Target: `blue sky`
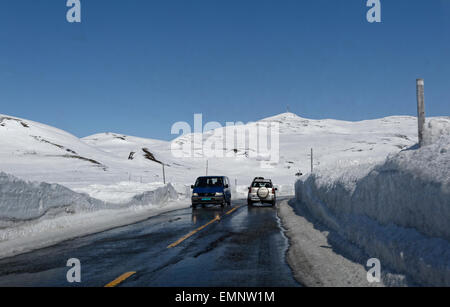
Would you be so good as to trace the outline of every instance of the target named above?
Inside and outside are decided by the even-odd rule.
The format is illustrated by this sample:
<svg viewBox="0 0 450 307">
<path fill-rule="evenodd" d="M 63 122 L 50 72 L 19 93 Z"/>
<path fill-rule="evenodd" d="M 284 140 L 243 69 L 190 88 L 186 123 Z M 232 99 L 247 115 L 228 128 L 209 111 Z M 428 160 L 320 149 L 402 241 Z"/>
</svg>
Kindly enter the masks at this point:
<svg viewBox="0 0 450 307">
<path fill-rule="evenodd" d="M 1 0 L 0 5 L 0 113 L 22 117 L 56 126 L 81 137 L 95 133 L 109 131 L 152 138 L 171 139 L 170 128 L 175 121 L 193 122 L 193 113 L 204 113 L 204 121 L 250 121 L 284 112 L 287 106 L 301 117 L 358 120 L 395 115 L 416 115 L 415 94 L 415 78 L 425 78 L 427 111 L 429 116 L 450 115 L 450 0 L 382 0 L 382 24 L 369 24 L 365 17 L 368 9 L 364 0 L 82 0 L 82 24 L 69 24 L 66 20 L 66 0 Z"/>
</svg>

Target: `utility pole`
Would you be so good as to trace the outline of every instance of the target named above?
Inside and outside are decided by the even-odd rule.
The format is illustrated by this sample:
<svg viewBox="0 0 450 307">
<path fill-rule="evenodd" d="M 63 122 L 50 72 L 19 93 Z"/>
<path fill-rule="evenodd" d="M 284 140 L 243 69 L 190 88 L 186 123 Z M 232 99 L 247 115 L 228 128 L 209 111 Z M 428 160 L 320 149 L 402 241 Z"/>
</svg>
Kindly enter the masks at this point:
<svg viewBox="0 0 450 307">
<path fill-rule="evenodd" d="M 424 89 L 424 79 L 417 79 L 416 82 L 417 103 L 418 117 L 418 131 L 419 143 L 419 147 L 422 147 L 423 143 L 423 137 L 425 122 L 425 110 Z"/>
<path fill-rule="evenodd" d="M 206 164 L 206 176 L 208 176 L 208 172 L 209 162 L 207 159 Z"/>
</svg>

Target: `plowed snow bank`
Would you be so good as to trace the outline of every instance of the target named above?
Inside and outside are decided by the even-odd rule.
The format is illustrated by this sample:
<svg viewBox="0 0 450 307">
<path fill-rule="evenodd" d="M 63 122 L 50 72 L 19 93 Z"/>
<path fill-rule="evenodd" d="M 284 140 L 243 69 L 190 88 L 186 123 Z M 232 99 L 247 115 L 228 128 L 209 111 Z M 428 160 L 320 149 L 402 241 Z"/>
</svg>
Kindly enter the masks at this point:
<svg viewBox="0 0 450 307">
<path fill-rule="evenodd" d="M 316 219 L 343 237 L 362 248 L 368 256 L 380 259 L 383 265 L 406 275 L 415 283 L 429 285 L 450 285 L 450 137 L 449 133 L 450 120 L 440 119 L 436 121 L 430 121 L 427 126 L 427 146 L 417 149 L 406 150 L 391 156 L 382 164 L 323 169 L 296 182 L 296 197 L 298 206 L 308 211 Z"/>
<path fill-rule="evenodd" d="M 113 203 L 100 200 L 90 197 L 89 195 L 75 192 L 61 185 L 35 182 L 28 182 L 4 173 L 0 173 L 0 258 L 13 255 L 49 245 L 78 236 L 85 235 L 139 221 L 161 212 L 182 207 L 180 202 L 176 202 L 178 194 L 171 184 L 160 186 L 151 191 L 147 191 L 131 196 L 127 194 L 129 201 L 120 203 Z"/>
</svg>

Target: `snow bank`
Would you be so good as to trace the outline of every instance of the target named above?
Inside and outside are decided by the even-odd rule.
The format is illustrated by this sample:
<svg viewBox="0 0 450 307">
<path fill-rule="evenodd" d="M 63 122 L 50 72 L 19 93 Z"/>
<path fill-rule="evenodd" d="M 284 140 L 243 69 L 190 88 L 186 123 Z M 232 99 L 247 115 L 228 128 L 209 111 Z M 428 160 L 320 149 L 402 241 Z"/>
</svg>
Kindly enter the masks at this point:
<svg viewBox="0 0 450 307">
<path fill-rule="evenodd" d="M 164 184 L 159 182 L 147 183 L 132 182 L 126 181 L 128 182 L 120 182 L 116 184 L 102 185 L 104 184 L 95 184 L 84 187 L 76 188 L 73 190 L 80 193 L 85 193 L 94 198 L 99 199 L 103 201 L 115 204 L 125 204 L 131 202 L 136 195 L 142 194 L 148 191 L 153 191 L 161 187 L 165 186 Z"/>
<path fill-rule="evenodd" d="M 166 185 L 158 184 L 154 184 L 146 185 L 148 190 L 130 190 L 131 184 L 122 184 L 111 186 L 105 186 L 97 185 L 90 189 L 79 189 L 89 191 L 93 195 L 98 196 L 105 200 L 100 200 L 92 197 L 84 193 L 78 193 L 58 184 L 50 184 L 42 182 L 28 182 L 4 173 L 0 173 L 0 221 L 20 221 L 36 219 L 46 216 L 54 216 L 60 214 L 74 214 L 81 211 L 86 212 L 107 209 L 115 209 L 127 207 L 155 205 L 161 204 L 171 199 L 177 199 L 177 193 L 171 184 Z"/>
<path fill-rule="evenodd" d="M 27 182 L 10 175 L 4 173 L 0 173 L 0 221 L 19 221 L 30 220 L 40 218 L 46 215 L 57 215 L 63 213 L 72 214 L 78 211 L 89 211 L 96 210 L 107 207 L 107 203 L 91 198 L 84 194 L 80 194 L 58 184 L 53 184 L 33 182 Z"/>
<path fill-rule="evenodd" d="M 0 173 L 0 257 L 11 256 L 15 254 L 46 246 L 78 236 L 84 235 L 135 222 L 167 209 L 181 208 L 180 202 L 174 206 L 174 202 L 178 199 L 178 193 L 172 185 L 152 185 L 153 190 L 134 190 L 134 194 L 124 188 L 122 192 L 126 197 L 111 187 L 105 186 L 106 191 L 101 191 L 100 186 L 92 193 L 104 196 L 111 191 L 111 199 L 115 197 L 122 201 L 110 202 L 94 198 L 84 193 L 78 193 L 60 185 L 36 182 L 28 182 L 4 173 Z"/>
<path fill-rule="evenodd" d="M 384 266 L 405 274 L 415 284 L 450 286 L 450 136 L 449 132 L 450 121 L 441 120 L 428 122 L 427 140 L 429 145 L 415 150 L 406 150 L 388 157 L 385 163 L 376 165 L 372 164 L 341 168 L 321 170 L 296 182 L 296 197 L 298 206 L 305 210 L 320 222 L 342 237 L 362 248 L 369 257 L 379 258 Z"/>
</svg>

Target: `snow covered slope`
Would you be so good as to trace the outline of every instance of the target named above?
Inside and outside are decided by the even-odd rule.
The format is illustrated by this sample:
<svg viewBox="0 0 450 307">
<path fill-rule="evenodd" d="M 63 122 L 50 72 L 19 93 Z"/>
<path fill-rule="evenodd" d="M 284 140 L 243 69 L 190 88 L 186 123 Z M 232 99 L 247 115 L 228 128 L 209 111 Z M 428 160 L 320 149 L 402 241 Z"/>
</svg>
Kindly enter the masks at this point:
<svg viewBox="0 0 450 307">
<path fill-rule="evenodd" d="M 151 151 L 153 146 L 169 145 L 168 142 L 144 140 L 139 148 L 135 146 L 129 146 L 130 142 L 115 134 L 108 134 L 112 140 L 113 148 L 109 150 L 100 146 L 96 147 L 64 131 L 32 121 L 0 115 L 0 170 L 27 180 L 42 181 L 61 184 L 71 188 L 85 187 L 94 184 L 116 184 L 124 181 L 147 182 L 162 182 L 162 168 L 160 163 Z M 127 158 L 132 150 L 136 152 L 133 160 Z"/>
<path fill-rule="evenodd" d="M 384 159 L 389 153 L 396 152 L 413 145 L 417 139 L 417 120 L 413 117 L 394 117 L 358 122 L 349 122 L 333 120 L 312 120 L 302 118 L 292 113 L 285 113 L 276 116 L 264 119 L 259 122 L 276 122 L 280 124 L 279 136 L 280 158 L 278 164 L 271 164 L 271 168 L 262 168 L 259 157 L 252 157 L 248 149 L 248 144 L 227 148 L 223 141 L 224 135 L 232 133 L 243 137 L 254 123 L 239 126 L 222 128 L 206 132 L 197 139 L 215 144 L 217 149 L 222 150 L 224 158 L 209 158 L 209 165 L 214 171 L 227 174 L 231 178 L 237 178 L 239 183 L 248 183 L 255 175 L 259 175 L 273 178 L 276 183 L 283 185 L 293 186 L 295 179 L 295 175 L 299 170 L 304 173 L 309 172 L 310 168 L 310 149 L 314 148 L 314 164 L 316 168 L 328 165 L 356 163 L 363 161 L 379 161 Z M 194 148 L 201 149 L 203 145 L 197 141 L 195 134 L 187 134 L 173 141 L 181 146 L 192 143 Z M 225 158 L 231 154 L 232 158 Z"/>
<path fill-rule="evenodd" d="M 170 142 L 109 133 L 101 133 L 80 139 L 85 143 L 100 150 L 115 159 L 115 162 L 110 163 L 112 169 L 118 170 L 121 174 L 122 181 L 129 181 L 143 183 L 162 182 L 163 178 L 162 169 L 162 164 L 165 164 L 166 178 L 166 182 L 171 182 L 178 185 L 180 192 L 183 192 L 182 185 L 190 186 L 195 179 L 195 174 L 204 165 L 195 161 L 180 159 L 173 157 L 170 150 L 171 146 Z M 194 169 L 195 171 L 189 172 Z"/>
<path fill-rule="evenodd" d="M 134 137 L 112 133 L 98 134 L 81 139 L 61 130 L 28 120 L 0 115 L 0 170 L 28 180 L 42 181 L 61 184 L 73 189 L 83 189 L 87 192 L 86 187 L 96 185 L 116 185 L 125 182 L 147 183 L 162 182 L 162 163 L 166 164 L 166 180 L 181 185 L 176 189 L 181 192 L 199 176 L 205 174 L 206 160 L 209 164 L 209 174 L 221 174 L 228 175 L 233 183 L 236 179 L 240 190 L 245 191 L 244 187 L 256 176 L 271 177 L 288 194 L 293 192 L 292 188 L 295 181 L 295 174 L 300 170 L 304 173 L 308 172 L 310 163 L 309 156 L 310 148 L 314 148 L 314 163 L 316 168 L 328 165 L 358 163 L 362 161 L 380 161 L 390 153 L 399 151 L 414 144 L 417 137 L 416 120 L 412 117 L 394 117 L 358 122 L 349 122 L 333 120 L 311 120 L 302 118 L 292 113 L 285 113 L 259 121 L 261 122 L 278 122 L 280 126 L 280 158 L 278 163 L 273 163 L 269 169 L 261 169 L 261 158 L 249 154 L 248 144 L 234 148 L 226 148 L 223 144 L 223 133 L 217 133 L 229 129 L 235 131 L 237 136 L 244 137 L 247 130 L 253 123 L 232 128 L 222 128 L 205 132 L 200 139 L 206 142 L 215 142 L 217 148 L 226 156 L 232 154 L 229 158 L 176 157 L 172 154 L 170 142 Z M 176 138 L 172 143 L 183 144 L 194 142 L 195 134 L 188 134 Z M 203 144 L 194 144 L 197 149 Z"/>
</svg>

